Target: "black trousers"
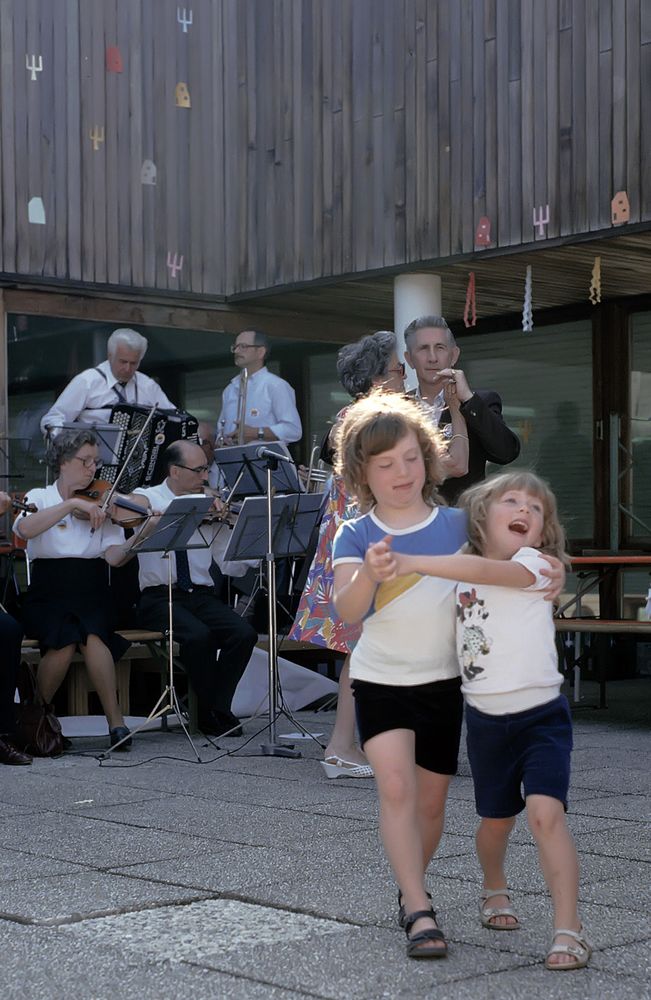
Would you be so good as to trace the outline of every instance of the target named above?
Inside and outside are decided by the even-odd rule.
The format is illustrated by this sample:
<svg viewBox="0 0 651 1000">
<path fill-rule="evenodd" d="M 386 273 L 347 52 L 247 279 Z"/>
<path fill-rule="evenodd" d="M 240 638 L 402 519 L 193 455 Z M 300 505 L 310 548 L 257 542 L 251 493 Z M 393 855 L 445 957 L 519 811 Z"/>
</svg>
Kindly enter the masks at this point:
<svg viewBox="0 0 651 1000">
<path fill-rule="evenodd" d="M 238 683 L 246 667 L 258 637 L 254 629 L 216 596 L 212 587 L 195 587 L 190 593 L 173 588 L 173 618 L 174 638 L 179 644 L 181 661 L 198 698 L 200 713 L 212 710 L 228 713 Z M 169 619 L 167 587 L 148 587 L 142 592 L 137 619 L 141 627 L 152 630 L 166 631 Z"/>
<path fill-rule="evenodd" d="M 8 614 L 0 611 L 0 647 L 2 659 L 0 670 L 0 734 L 10 734 L 14 732 L 16 723 L 15 716 L 14 698 L 21 655 L 21 646 L 23 634 L 22 627 Z"/>
</svg>

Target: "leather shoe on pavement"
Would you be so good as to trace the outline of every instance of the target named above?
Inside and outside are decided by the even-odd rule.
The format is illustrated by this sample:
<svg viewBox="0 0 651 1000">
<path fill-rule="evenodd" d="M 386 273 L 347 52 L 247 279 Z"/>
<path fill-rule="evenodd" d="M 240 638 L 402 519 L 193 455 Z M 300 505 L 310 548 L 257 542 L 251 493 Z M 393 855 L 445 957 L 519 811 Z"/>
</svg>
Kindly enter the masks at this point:
<svg viewBox="0 0 651 1000">
<path fill-rule="evenodd" d="M 0 764 L 13 765 L 31 765 L 33 757 L 17 749 L 4 737 L 0 737 Z"/>
</svg>

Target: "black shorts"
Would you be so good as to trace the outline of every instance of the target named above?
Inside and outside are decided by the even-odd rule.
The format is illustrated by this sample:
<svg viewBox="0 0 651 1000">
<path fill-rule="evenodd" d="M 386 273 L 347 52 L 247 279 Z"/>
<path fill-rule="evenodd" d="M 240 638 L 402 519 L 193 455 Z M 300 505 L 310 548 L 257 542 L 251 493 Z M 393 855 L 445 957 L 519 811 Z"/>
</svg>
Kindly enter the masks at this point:
<svg viewBox="0 0 651 1000">
<path fill-rule="evenodd" d="M 460 677 L 414 686 L 387 685 L 357 680 L 352 682 L 361 744 L 384 732 L 397 729 L 408 729 L 415 733 L 415 763 L 426 770 L 445 775 L 454 775 L 457 769 L 463 710 Z"/>
</svg>

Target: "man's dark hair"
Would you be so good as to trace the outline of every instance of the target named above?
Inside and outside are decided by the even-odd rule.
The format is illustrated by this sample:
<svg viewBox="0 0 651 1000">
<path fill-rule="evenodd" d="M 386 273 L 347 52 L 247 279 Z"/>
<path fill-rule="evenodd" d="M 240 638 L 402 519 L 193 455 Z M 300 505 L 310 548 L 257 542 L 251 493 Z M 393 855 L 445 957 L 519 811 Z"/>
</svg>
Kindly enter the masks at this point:
<svg viewBox="0 0 651 1000">
<path fill-rule="evenodd" d="M 256 346 L 265 348 L 265 353 L 264 360 L 266 361 L 270 353 L 271 347 L 270 337 L 265 332 L 258 330 L 249 330 L 253 335 L 253 342 Z"/>
<path fill-rule="evenodd" d="M 183 465 L 183 450 L 181 441 L 176 441 L 169 445 L 166 449 L 163 455 L 163 459 L 165 464 L 165 469 L 166 475 L 169 475 L 170 471 L 172 465 Z"/>
<path fill-rule="evenodd" d="M 404 337 L 406 349 L 410 350 L 410 339 L 413 334 L 422 329 L 442 329 L 446 331 L 450 345 L 453 346 L 457 343 L 444 317 L 435 315 L 428 315 L 413 320 L 406 328 L 404 332 Z"/>
</svg>

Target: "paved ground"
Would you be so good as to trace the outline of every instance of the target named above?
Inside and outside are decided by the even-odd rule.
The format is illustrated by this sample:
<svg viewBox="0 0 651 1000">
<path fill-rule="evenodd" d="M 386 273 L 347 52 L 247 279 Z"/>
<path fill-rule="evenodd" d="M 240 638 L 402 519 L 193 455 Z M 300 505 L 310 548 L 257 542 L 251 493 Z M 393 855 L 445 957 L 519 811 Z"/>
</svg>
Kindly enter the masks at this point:
<svg viewBox="0 0 651 1000">
<path fill-rule="evenodd" d="M 451 946 L 447 961 L 415 963 L 404 956 L 404 936 L 396 924 L 395 890 L 377 838 L 374 786 L 367 780 L 327 781 L 318 763 L 318 747 L 306 746 L 301 761 L 257 756 L 258 737 L 234 756 L 220 757 L 207 746 L 204 764 L 195 764 L 181 735 L 145 734 L 131 754 L 109 765 L 87 756 L 38 761 L 31 769 L 0 767 L 0 937 L 3 999 L 225 998 L 415 998 L 435 995 L 440 1000 L 495 998 L 651 998 L 649 882 L 649 692 L 651 680 L 628 685 L 629 701 L 617 708 L 616 685 L 611 685 L 612 711 L 577 713 L 570 823 L 582 854 L 582 913 L 597 949 L 588 972 L 549 973 L 540 965 L 550 932 L 550 909 L 526 826 L 518 825 L 511 854 L 511 879 L 524 929 L 504 935 L 482 929 L 477 918 L 478 869 L 473 852 L 474 807 L 467 762 L 453 785 L 444 839 L 430 876 L 431 889 Z M 332 714 L 299 716 L 313 730 L 328 731 Z M 75 742 L 75 749 L 90 749 L 91 741 Z M 250 737 L 262 723 L 246 725 Z M 223 741 L 231 750 L 245 741 Z"/>
</svg>

